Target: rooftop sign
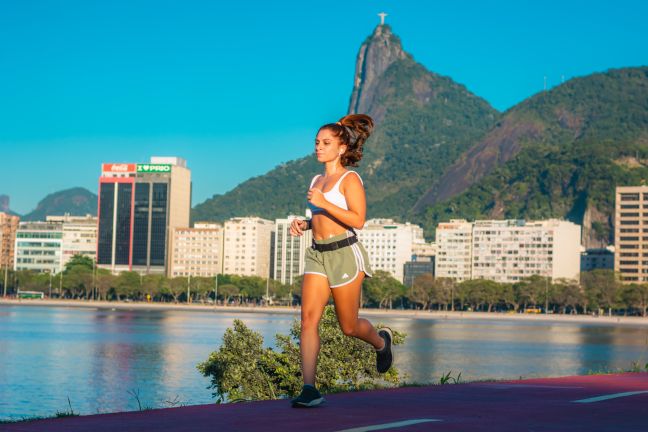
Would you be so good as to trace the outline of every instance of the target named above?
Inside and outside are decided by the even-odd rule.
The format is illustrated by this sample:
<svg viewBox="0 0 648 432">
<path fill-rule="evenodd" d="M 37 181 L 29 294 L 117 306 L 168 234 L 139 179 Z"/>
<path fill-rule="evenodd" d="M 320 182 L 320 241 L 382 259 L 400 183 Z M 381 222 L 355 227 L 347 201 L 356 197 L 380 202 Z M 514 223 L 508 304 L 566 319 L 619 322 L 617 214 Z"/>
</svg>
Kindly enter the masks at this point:
<svg viewBox="0 0 648 432">
<path fill-rule="evenodd" d="M 121 173 L 132 173 L 136 172 L 136 164 L 128 163 L 103 163 L 102 166 L 102 172 Z"/>
<path fill-rule="evenodd" d="M 170 164 L 137 164 L 137 173 L 170 173 L 172 165 Z"/>
</svg>

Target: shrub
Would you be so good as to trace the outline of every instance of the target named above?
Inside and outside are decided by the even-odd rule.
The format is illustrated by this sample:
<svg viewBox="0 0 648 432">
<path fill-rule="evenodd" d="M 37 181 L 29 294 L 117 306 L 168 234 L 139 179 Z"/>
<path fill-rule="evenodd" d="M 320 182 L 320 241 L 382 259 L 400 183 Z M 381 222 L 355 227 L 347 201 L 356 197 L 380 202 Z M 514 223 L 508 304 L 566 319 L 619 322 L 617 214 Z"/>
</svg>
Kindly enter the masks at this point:
<svg viewBox="0 0 648 432">
<path fill-rule="evenodd" d="M 241 320 L 234 320 L 234 328 L 228 328 L 223 337 L 223 342 L 218 350 L 211 353 L 208 359 L 196 366 L 203 375 L 211 378 L 210 388 L 214 390 L 213 395 L 219 403 L 226 401 L 264 400 L 291 397 L 299 392 L 302 385 L 299 348 L 300 324 L 296 319 L 293 323 L 289 335 L 276 334 L 277 351 L 263 347 L 263 339 L 260 334 L 250 329 Z M 401 378 L 397 369 L 393 367 L 385 374 L 381 375 L 376 371 L 374 350 L 372 346 L 358 339 L 346 336 L 341 332 L 333 306 L 327 306 L 320 322 L 321 347 L 317 371 L 317 385 L 321 392 L 328 393 L 397 386 Z M 394 331 L 394 344 L 402 344 L 406 335 L 402 333 Z"/>
</svg>

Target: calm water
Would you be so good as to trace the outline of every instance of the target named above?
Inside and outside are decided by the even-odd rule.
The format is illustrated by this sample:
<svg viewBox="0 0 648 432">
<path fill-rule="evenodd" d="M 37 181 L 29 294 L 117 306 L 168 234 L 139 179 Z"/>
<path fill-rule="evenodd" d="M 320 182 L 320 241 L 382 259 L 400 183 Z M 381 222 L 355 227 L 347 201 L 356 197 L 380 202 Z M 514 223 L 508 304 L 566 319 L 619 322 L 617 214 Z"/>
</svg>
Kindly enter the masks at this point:
<svg viewBox="0 0 648 432">
<path fill-rule="evenodd" d="M 223 332 L 237 317 L 263 335 L 267 345 L 274 345 L 274 333 L 286 333 L 295 316 L 286 314 L 161 311 L 134 311 L 53 307 L 0 306 L 0 419 L 37 415 L 52 415 L 57 411 L 68 410 L 68 396 L 75 411 L 84 414 L 138 409 L 137 401 L 130 393 L 138 393 L 142 406 L 159 407 L 171 406 L 171 402 L 186 404 L 199 404 L 212 402 L 209 382 L 194 367 L 219 346 Z M 648 327 L 541 322 L 454 320 L 395 318 L 381 318 L 380 321 L 408 334 L 405 345 L 397 347 L 397 366 L 410 377 L 408 381 L 437 382 L 441 373 L 460 370 L 464 379 L 509 378 L 568 375 L 609 368 L 629 368 L 634 361 L 648 362 Z"/>
</svg>

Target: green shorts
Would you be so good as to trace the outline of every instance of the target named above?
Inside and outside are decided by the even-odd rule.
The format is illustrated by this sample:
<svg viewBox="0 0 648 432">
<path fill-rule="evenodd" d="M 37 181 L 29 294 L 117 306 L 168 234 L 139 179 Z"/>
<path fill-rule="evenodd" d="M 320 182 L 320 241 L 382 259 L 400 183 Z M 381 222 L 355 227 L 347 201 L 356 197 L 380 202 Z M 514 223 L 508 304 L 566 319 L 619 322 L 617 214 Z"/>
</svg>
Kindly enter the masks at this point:
<svg viewBox="0 0 648 432">
<path fill-rule="evenodd" d="M 367 277 L 371 277 L 373 272 L 370 267 L 369 258 L 365 249 L 360 242 L 332 251 L 319 252 L 311 247 L 306 250 L 305 259 L 305 269 L 304 274 L 318 274 L 327 277 L 330 288 L 336 288 L 347 284 L 355 280 L 360 272 L 364 272 Z M 347 232 L 324 240 L 314 240 L 318 244 L 323 244 L 335 242 L 343 239 L 352 235 L 351 233 Z"/>
</svg>

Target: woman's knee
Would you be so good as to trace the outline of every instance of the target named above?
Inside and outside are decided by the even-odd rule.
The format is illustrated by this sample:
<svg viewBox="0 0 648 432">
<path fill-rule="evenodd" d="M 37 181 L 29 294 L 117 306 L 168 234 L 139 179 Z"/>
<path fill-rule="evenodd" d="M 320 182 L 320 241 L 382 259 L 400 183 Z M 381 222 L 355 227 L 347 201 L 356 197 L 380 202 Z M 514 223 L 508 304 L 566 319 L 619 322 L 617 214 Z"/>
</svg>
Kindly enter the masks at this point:
<svg viewBox="0 0 648 432">
<path fill-rule="evenodd" d="M 343 333 L 347 336 L 352 336 L 350 337 L 356 336 L 357 332 L 356 331 L 356 322 L 340 322 L 340 327 Z"/>
<path fill-rule="evenodd" d="M 301 322 L 301 327 L 302 331 L 306 330 L 306 331 L 315 329 L 319 326 L 320 314 L 315 313 L 311 313 L 302 311 Z"/>
</svg>

